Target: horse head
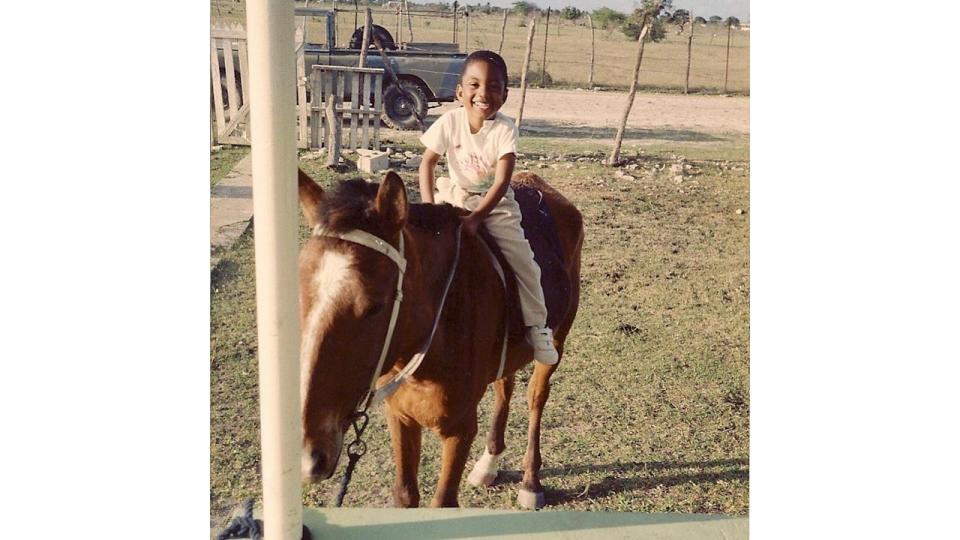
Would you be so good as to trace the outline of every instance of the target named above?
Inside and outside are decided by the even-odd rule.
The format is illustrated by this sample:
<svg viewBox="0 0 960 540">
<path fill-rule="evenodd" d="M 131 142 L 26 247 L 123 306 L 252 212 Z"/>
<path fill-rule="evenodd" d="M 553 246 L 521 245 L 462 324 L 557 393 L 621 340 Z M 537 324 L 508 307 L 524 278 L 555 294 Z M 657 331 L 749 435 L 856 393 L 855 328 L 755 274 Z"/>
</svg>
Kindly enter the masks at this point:
<svg viewBox="0 0 960 540">
<path fill-rule="evenodd" d="M 384 348 L 392 348 L 386 339 L 403 267 L 375 247 L 398 249 L 409 209 L 405 188 L 399 176 L 391 170 L 379 185 L 359 179 L 342 182 L 333 191 L 325 192 L 301 170 L 298 181 L 300 202 L 308 223 L 315 231 L 301 250 L 299 258 L 299 284 L 301 335 L 300 357 L 303 443 L 302 470 L 305 480 L 318 481 L 333 475 L 342 448 L 344 435 L 358 404 L 367 396 Z M 357 233 L 382 243 L 373 248 L 341 237 Z M 376 377 L 392 368 L 392 362 L 385 361 Z"/>
</svg>

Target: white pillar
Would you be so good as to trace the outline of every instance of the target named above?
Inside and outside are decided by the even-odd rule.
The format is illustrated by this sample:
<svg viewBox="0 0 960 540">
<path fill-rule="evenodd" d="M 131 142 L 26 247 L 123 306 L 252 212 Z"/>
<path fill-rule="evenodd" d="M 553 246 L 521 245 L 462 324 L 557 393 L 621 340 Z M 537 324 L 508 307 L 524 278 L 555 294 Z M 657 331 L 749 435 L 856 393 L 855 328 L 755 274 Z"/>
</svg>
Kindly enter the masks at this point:
<svg viewBox="0 0 960 540">
<path fill-rule="evenodd" d="M 300 447 L 299 374 L 298 361 L 299 333 L 297 279 L 297 229 L 298 225 L 297 166 L 295 121 L 294 0 L 246 0 L 250 84 L 250 115 L 254 216 L 263 492 L 264 536 L 265 540 L 292 540 L 301 538 L 302 502 L 299 457 Z"/>
</svg>

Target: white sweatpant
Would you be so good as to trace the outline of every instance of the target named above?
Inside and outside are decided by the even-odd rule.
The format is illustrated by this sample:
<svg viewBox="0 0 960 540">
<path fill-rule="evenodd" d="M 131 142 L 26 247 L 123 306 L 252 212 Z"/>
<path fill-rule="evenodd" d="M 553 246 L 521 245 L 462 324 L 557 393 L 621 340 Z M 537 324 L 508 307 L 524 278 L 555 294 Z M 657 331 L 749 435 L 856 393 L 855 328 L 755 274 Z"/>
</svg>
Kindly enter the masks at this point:
<svg viewBox="0 0 960 540">
<path fill-rule="evenodd" d="M 533 253 L 521 227 L 521 214 L 519 206 L 515 200 L 512 188 L 508 188 L 502 199 L 484 220 L 483 224 L 495 239 L 500 249 L 516 275 L 523 319 L 526 326 L 546 326 L 547 313 L 542 287 L 540 282 L 541 272 Z M 438 192 L 435 196 L 436 203 L 446 203 L 472 211 L 483 201 L 483 195 L 469 192 L 456 185 L 448 177 L 439 177 L 436 181 Z"/>
</svg>

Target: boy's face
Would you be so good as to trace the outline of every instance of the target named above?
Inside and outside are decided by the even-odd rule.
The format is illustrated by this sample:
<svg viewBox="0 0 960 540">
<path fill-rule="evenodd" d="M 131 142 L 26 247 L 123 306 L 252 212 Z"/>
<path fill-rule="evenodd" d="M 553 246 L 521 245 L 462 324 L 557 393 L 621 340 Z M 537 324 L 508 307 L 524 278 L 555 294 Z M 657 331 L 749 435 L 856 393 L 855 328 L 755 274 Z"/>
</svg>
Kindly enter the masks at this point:
<svg viewBox="0 0 960 540">
<path fill-rule="evenodd" d="M 507 90 L 503 82 L 498 75 L 496 69 L 486 61 L 475 61 L 467 66 L 461 81 L 457 87 L 456 96 L 467 111 L 469 117 L 480 122 L 484 120 L 491 119 L 502 106 L 507 96 Z"/>
</svg>

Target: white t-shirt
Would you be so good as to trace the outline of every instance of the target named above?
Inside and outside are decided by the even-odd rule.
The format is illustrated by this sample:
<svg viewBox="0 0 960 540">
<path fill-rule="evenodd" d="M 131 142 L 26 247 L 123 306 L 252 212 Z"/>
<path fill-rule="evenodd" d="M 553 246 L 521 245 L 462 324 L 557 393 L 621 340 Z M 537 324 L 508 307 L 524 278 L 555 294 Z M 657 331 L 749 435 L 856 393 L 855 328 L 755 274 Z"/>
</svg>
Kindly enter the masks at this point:
<svg viewBox="0 0 960 540">
<path fill-rule="evenodd" d="M 513 121 L 498 110 L 493 120 L 486 120 L 479 133 L 471 134 L 466 110 L 462 107 L 443 114 L 420 138 L 425 147 L 440 155 L 446 154 L 448 168 L 451 181 L 467 191 L 478 193 L 485 192 L 494 184 L 496 163 L 503 156 L 510 153 L 516 153 L 519 133 Z"/>
</svg>

